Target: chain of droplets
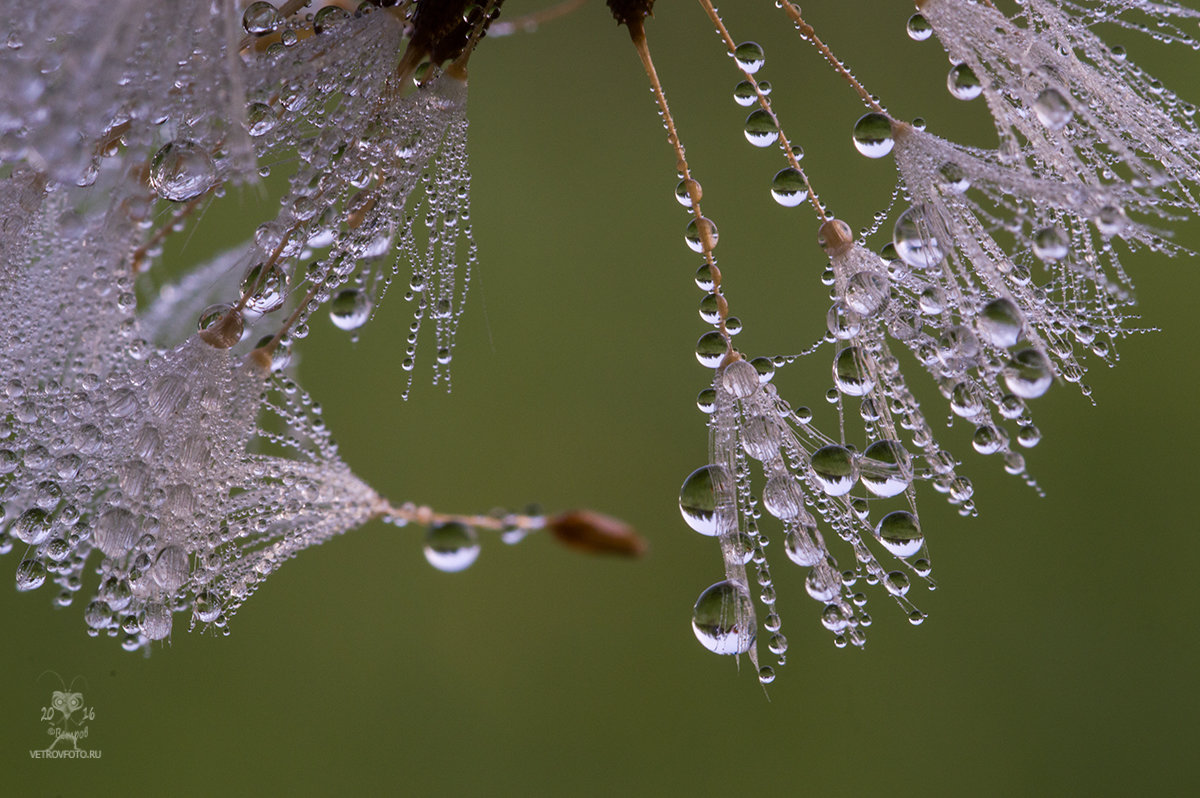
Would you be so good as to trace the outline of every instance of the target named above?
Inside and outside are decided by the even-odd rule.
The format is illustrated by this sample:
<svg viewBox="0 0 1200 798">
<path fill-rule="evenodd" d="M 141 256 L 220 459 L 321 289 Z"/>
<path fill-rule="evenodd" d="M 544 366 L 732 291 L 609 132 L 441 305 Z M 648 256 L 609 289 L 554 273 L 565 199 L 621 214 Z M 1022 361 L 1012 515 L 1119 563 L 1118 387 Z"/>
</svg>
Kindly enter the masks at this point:
<svg viewBox="0 0 1200 798">
<path fill-rule="evenodd" d="M 167 5 L 132 2 L 98 4 L 89 0 L 64 0 L 50 4 L 14 5 L 5 12 L 5 46 L 0 49 L 0 70 L 6 77 L 0 92 L 0 163 L 23 161 L 39 165 L 52 179 L 68 184 L 90 184 L 96 180 L 101 161 L 123 151 L 150 151 L 166 127 L 176 139 L 190 141 L 219 156 L 214 168 L 226 177 L 253 169 L 253 158 L 244 129 L 244 95 L 236 43 L 242 32 L 233 3 L 184 0 Z"/>
<path fill-rule="evenodd" d="M 759 527 L 761 512 L 753 491 L 750 459 L 760 461 L 764 479 L 762 506 L 784 524 L 789 558 L 811 571 L 805 585 L 811 597 L 823 603 L 822 624 L 834 634 L 837 645 L 864 645 L 863 629 L 870 624 L 865 595 L 849 590 L 862 577 L 870 584 L 883 584 L 916 624 L 925 618 L 905 597 L 911 581 L 903 571 L 886 571 L 863 540 L 872 537 L 919 576 L 929 576 L 928 559 L 920 556 L 912 566 L 905 560 L 924 550 L 911 484 L 916 474 L 887 417 L 891 437 L 874 441 L 864 458 L 845 444 L 845 424 L 836 442 L 811 428 L 811 412 L 794 422 L 802 433 L 798 439 L 781 419 L 795 418 L 770 384 L 776 364 L 767 358 L 729 360 L 718 331 L 701 336 L 696 355 L 703 365 L 716 368 L 713 388 L 702 392 L 699 403 L 710 417 L 710 464 L 690 474 L 680 491 L 681 513 L 692 528 L 721 538 L 727 578 L 704 591 L 693 609 L 693 628 L 702 644 L 717 653 L 748 653 L 758 666 L 753 631 L 755 624 L 743 563 L 755 562 L 761 600 L 768 612 L 763 626 L 771 635 L 768 648 L 785 663 L 787 646 L 776 607 L 776 594 L 764 550 L 767 541 Z M 736 45 L 711 4 L 703 3 L 743 78 L 733 94 L 739 106 L 759 104 L 742 125 L 745 137 L 753 146 L 766 147 L 779 143 L 789 164 L 772 179 L 772 196 L 781 206 L 794 207 L 809 199 L 821 221 L 827 218 L 798 162 L 803 152 L 789 142 L 768 99 L 770 84 L 754 79 L 765 60 L 761 47 L 752 41 Z M 868 499 L 846 497 L 863 469 L 863 481 L 876 499 L 906 493 L 911 509 L 891 512 L 875 527 L 867 523 Z M 856 568 L 840 573 L 805 505 L 811 506 L 855 552 Z M 725 313 L 708 262 L 697 273 L 697 284 L 708 293 L 700 306 L 704 321 L 716 324 Z M 685 205 L 694 192 L 683 182 L 676 193 Z M 770 666 L 761 666 L 758 677 L 766 684 L 775 678 Z M 837 381 L 839 361 L 835 361 L 835 384 L 850 393 L 850 380 Z M 739 561 L 731 539 L 740 537 L 745 558 Z M 689 236 L 688 246 L 699 252 L 704 242 Z M 841 393 L 832 391 L 841 416 Z M 867 435 L 876 437 L 868 419 Z"/>
</svg>

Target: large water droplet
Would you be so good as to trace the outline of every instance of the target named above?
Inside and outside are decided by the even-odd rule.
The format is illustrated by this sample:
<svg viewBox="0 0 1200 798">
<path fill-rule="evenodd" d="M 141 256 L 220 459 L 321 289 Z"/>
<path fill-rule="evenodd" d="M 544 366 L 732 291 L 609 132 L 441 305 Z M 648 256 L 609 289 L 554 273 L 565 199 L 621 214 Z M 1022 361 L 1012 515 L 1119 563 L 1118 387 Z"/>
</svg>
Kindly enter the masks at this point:
<svg viewBox="0 0 1200 798">
<path fill-rule="evenodd" d="M 959 64 L 951 69 L 947 77 L 947 87 L 952 96 L 957 99 L 967 101 L 977 98 L 982 92 L 982 84 L 972 69 L 967 64 Z"/>
<path fill-rule="evenodd" d="M 456 522 L 451 522 L 432 527 L 427 532 L 424 547 L 424 554 L 427 560 L 434 568 L 447 573 L 463 571 L 475 562 L 480 552 L 480 546 L 475 528 Z"/>
<path fill-rule="evenodd" d="M 771 188 L 771 195 L 778 204 L 785 207 L 795 207 L 806 201 L 808 197 L 808 191 L 802 175 L 799 171 L 791 167 L 787 167 L 777 172 L 772 181 Z"/>
<path fill-rule="evenodd" d="M 699 219 L 693 218 L 688 224 L 685 230 L 685 243 L 693 252 L 702 253 L 706 250 L 712 250 L 717 244 L 719 237 L 719 232 L 716 225 L 706 217 L 700 217 Z"/>
<path fill-rule="evenodd" d="M 717 368 L 725 358 L 728 348 L 725 338 L 718 331 L 711 331 L 704 334 L 698 339 L 695 351 L 698 362 L 708 368 Z"/>
<path fill-rule="evenodd" d="M 914 206 L 904 211 L 898 218 L 893 229 L 893 243 L 900 258 L 909 265 L 915 268 L 930 268 L 940 263 L 945 257 L 942 245 L 932 233 L 923 206 Z"/>
<path fill-rule="evenodd" d="M 1073 117 L 1073 109 L 1068 99 L 1056 88 L 1051 87 L 1044 90 L 1038 95 L 1033 104 L 1033 108 L 1039 121 L 1050 130 L 1058 131 L 1065 127 Z"/>
<path fill-rule="evenodd" d="M 858 119 L 853 129 L 853 139 L 855 147 L 863 155 L 873 158 L 881 158 L 890 153 L 894 145 L 891 121 L 886 115 L 871 111 Z"/>
<path fill-rule="evenodd" d="M 1004 381 L 1011 393 L 1025 399 L 1040 397 L 1048 390 L 1053 380 L 1053 371 L 1045 356 L 1033 349 L 1024 349 L 1016 354 L 1004 370 Z"/>
<path fill-rule="evenodd" d="M 908 511 L 900 510 L 891 512 L 882 518 L 875 529 L 875 536 L 882 546 L 894 556 L 900 558 L 907 558 L 919 552 L 925 542 L 917 517 Z"/>
<path fill-rule="evenodd" d="M 881 440 L 873 443 L 865 450 L 860 461 L 860 479 L 864 486 L 874 495 L 885 498 L 895 496 L 901 493 L 908 487 L 911 471 L 909 454 L 899 442 L 891 440 Z"/>
<path fill-rule="evenodd" d="M 216 171 L 211 156 L 200 146 L 190 141 L 176 141 L 167 144 L 158 150 L 151 162 L 149 179 L 151 185 L 161 198 L 173 201 L 186 201 L 201 195 L 212 187 L 216 179 Z"/>
<path fill-rule="evenodd" d="M 264 35 L 275 30 L 279 23 L 280 19 L 277 9 L 269 2 L 258 0 L 246 7 L 243 16 L 243 26 L 247 33 L 254 35 Z"/>
<path fill-rule="evenodd" d="M 864 270 L 851 275 L 846 285 L 844 300 L 849 308 L 863 317 L 870 317 L 884 308 L 890 298 L 890 289 L 887 277 L 880 273 Z"/>
<path fill-rule="evenodd" d="M 795 518 L 804 512 L 804 498 L 802 490 L 796 479 L 789 473 L 784 472 L 771 477 L 764 487 L 762 494 L 763 505 L 771 515 L 786 520 Z"/>
<path fill-rule="evenodd" d="M 785 543 L 785 551 L 788 557 L 795 563 L 803 567 L 812 567 L 825 558 L 825 552 L 820 544 L 816 526 L 812 516 L 806 511 L 802 511 L 795 519 L 795 525 L 789 525 Z"/>
<path fill-rule="evenodd" d="M 825 493 L 832 496 L 842 496 L 850 491 L 858 478 L 857 470 L 853 455 L 846 447 L 835 444 L 823 447 L 812 454 L 811 461 L 811 469 L 818 484 Z"/>
<path fill-rule="evenodd" d="M 762 67 L 765 61 L 765 55 L 762 47 L 753 41 L 747 41 L 736 46 L 733 56 L 739 68 L 748 73 L 754 74 Z"/>
<path fill-rule="evenodd" d="M 347 289 L 338 293 L 331 302 L 329 312 L 330 318 L 334 325 L 343 330 L 354 330 L 363 326 L 369 318 L 372 308 L 372 303 L 369 297 L 365 292 L 358 289 Z"/>
<path fill-rule="evenodd" d="M 701 593 L 693 608 L 692 625 L 696 637 L 705 648 L 717 654 L 736 655 L 748 652 L 754 643 L 756 630 L 754 611 L 752 601 L 746 589 L 728 580 L 714 584 Z"/>
<path fill-rule="evenodd" d="M 915 41 L 924 41 L 929 39 L 933 33 L 933 28 L 925 17 L 919 13 L 915 13 L 908 19 L 906 27 L 907 32 L 910 38 Z"/>
<path fill-rule="evenodd" d="M 997 298 L 986 304 L 976 320 L 976 326 L 980 336 L 995 346 L 1005 348 L 1015 345 L 1019 339 L 1024 321 L 1022 314 L 1013 302 L 1005 298 Z"/>
<path fill-rule="evenodd" d="M 1035 232 L 1033 239 L 1033 252 L 1037 257 L 1046 262 L 1056 262 L 1066 257 L 1069 253 L 1067 234 L 1058 227 L 1048 227 Z"/>
<path fill-rule="evenodd" d="M 717 464 L 710 464 L 697 469 L 686 478 L 680 489 L 679 506 L 684 521 L 695 531 L 708 536 L 716 536 L 724 532 L 729 532 L 736 528 L 737 520 L 733 480 L 727 469 Z"/>
<path fill-rule="evenodd" d="M 842 350 L 836 355 L 833 366 L 833 376 L 834 384 L 838 391 L 847 396 L 863 396 L 869 393 L 875 384 L 863 352 L 858 347 L 852 346 Z"/>
<path fill-rule="evenodd" d="M 748 142 L 757 147 L 767 147 L 778 141 L 779 133 L 777 124 L 771 114 L 761 108 L 752 112 L 748 115 L 744 124 L 744 134 Z"/>
</svg>

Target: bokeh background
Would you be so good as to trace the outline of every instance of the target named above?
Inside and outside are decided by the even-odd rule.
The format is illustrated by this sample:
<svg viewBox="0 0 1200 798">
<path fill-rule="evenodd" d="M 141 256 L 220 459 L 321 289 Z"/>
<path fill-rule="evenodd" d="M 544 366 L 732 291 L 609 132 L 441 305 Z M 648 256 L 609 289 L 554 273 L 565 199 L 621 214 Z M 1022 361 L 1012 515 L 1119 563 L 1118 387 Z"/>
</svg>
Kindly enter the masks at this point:
<svg viewBox="0 0 1200 798">
<path fill-rule="evenodd" d="M 462 512 L 539 502 L 549 509 L 589 506 L 630 520 L 650 539 L 651 555 L 636 563 L 583 556 L 536 537 L 510 548 L 489 537 L 477 564 L 463 574 L 440 574 L 423 561 L 420 530 L 370 525 L 300 556 L 276 573 L 232 621 L 228 639 L 182 631 L 147 659 L 83 634 L 82 607 L 53 610 L 49 593 L 0 592 L 0 777 L 4 794 L 102 794 L 706 795 L 744 793 L 846 795 L 1193 795 L 1200 693 L 1196 685 L 1198 521 L 1196 264 L 1191 259 L 1128 257 L 1146 324 L 1162 331 L 1122 341 L 1120 367 L 1089 372 L 1097 406 L 1063 384 L 1032 405 L 1045 439 L 1027 458 L 1048 496 L 1043 499 L 970 449 L 963 426 L 948 431 L 975 482 L 980 518 L 962 519 L 929 489 L 921 509 L 940 590 L 913 596 L 930 618 L 914 629 L 884 596 L 875 595 L 866 651 L 835 650 L 797 570 L 772 548 L 790 654 L 766 696 L 749 668 L 702 650 L 688 626 L 692 601 L 723 572 L 714 542 L 685 528 L 675 505 L 681 479 L 706 460 L 706 430 L 693 398 L 709 378 L 690 353 L 704 327 L 696 315 L 695 258 L 681 242 L 686 217 L 673 199 L 674 163 L 633 50 L 598 0 L 531 35 L 485 41 L 471 64 L 472 219 L 481 253 L 456 351 L 452 394 L 428 386 L 429 368 L 418 369 L 412 400 L 401 402 L 403 337 L 410 311 L 396 291 L 356 342 L 324 321 L 303 344 L 299 378 L 321 403 L 349 464 L 387 496 Z M 653 50 L 720 239 L 718 250 L 747 353 L 795 353 L 819 337 L 828 303 L 811 211 L 777 207 L 767 191 L 781 157 L 746 144 L 731 93 L 738 76 L 697 5 L 663 2 L 648 28 Z M 734 37 L 761 42 L 778 112 L 829 207 L 858 228 L 889 203 L 893 165 L 858 157 L 848 135 L 861 108 L 769 1 L 725 8 Z M 808 18 L 898 117 L 925 116 L 932 131 L 983 146 L 991 141 L 983 106 L 952 101 L 943 86 L 947 63 L 937 43 L 906 38 L 907 2 L 826 0 L 804 4 Z M 58 683 L 46 670 L 74 679 L 96 713 L 86 745 L 104 752 L 100 761 L 30 761 L 27 750 L 45 745 L 39 712 Z M 172 257 L 199 261 L 250 231 L 261 216 L 262 198 L 252 190 L 215 205 Z M 1133 59 L 1193 96 L 1196 54 L 1118 33 Z M 825 349 L 777 380 L 792 403 L 822 405 L 830 353 Z M 508 17 L 544 4 L 508 0 Z M 1180 238 L 1198 243 L 1195 223 Z"/>
</svg>

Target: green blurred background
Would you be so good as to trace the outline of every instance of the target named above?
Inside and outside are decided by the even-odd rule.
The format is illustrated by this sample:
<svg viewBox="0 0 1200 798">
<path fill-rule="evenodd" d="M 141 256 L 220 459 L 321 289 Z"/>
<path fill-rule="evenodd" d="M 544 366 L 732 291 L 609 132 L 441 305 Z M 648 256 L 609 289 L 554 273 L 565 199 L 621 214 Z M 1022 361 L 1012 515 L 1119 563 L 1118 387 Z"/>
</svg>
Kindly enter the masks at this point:
<svg viewBox="0 0 1200 798">
<path fill-rule="evenodd" d="M 1090 371 L 1097 407 L 1065 385 L 1032 404 L 1045 439 L 1027 458 L 1049 497 L 1041 499 L 992 461 L 971 453 L 962 425 L 948 432 L 976 484 L 980 518 L 963 520 L 929 489 L 921 511 L 940 591 L 913 596 L 930 618 L 916 629 L 875 589 L 866 651 L 835 650 L 803 588 L 803 574 L 772 549 L 790 658 L 766 697 L 749 669 L 703 651 L 688 626 L 692 601 L 723 573 L 715 543 L 685 528 L 675 505 L 681 479 L 706 460 L 706 432 L 693 398 L 709 378 L 690 353 L 704 327 L 696 315 L 695 258 L 681 242 L 686 217 L 673 199 L 674 163 L 633 50 L 598 1 L 532 35 L 485 41 L 473 60 L 470 98 L 473 220 L 481 253 L 456 351 L 452 395 L 428 386 L 428 348 L 410 402 L 400 401 L 402 341 L 409 310 L 396 291 L 355 344 L 323 320 L 302 347 L 301 381 L 322 404 L 348 463 L 387 496 L 465 512 L 538 501 L 550 510 L 587 506 L 628 519 L 651 540 L 651 555 L 637 563 L 582 556 L 535 537 L 513 548 L 487 537 L 479 562 L 463 574 L 438 574 L 421 557 L 420 531 L 373 524 L 301 556 L 276 573 L 232 621 L 228 639 L 182 631 L 146 660 L 83 634 L 82 607 L 52 610 L 49 590 L 28 596 L 0 590 L 0 768 L 4 794 L 182 794 L 709 795 L 733 791 L 825 795 L 1193 795 L 1198 711 L 1196 610 L 1198 426 L 1194 262 L 1130 256 L 1146 324 L 1162 331 L 1122 342 L 1120 368 Z M 819 337 L 828 303 L 811 211 L 776 207 L 767 190 L 780 155 L 747 145 L 731 93 L 738 76 L 698 6 L 662 2 L 648 33 L 710 215 L 721 228 L 720 257 L 732 306 L 747 326 L 738 343 L 750 354 L 794 353 Z M 856 156 L 848 136 L 861 107 L 766 0 L 725 8 L 734 37 L 762 43 L 777 109 L 826 202 L 857 228 L 889 203 L 893 165 Z M 808 18 L 898 117 L 925 116 L 931 131 L 976 144 L 990 142 L 984 108 L 948 98 L 945 57 L 935 41 L 916 44 L 905 36 L 906 2 L 824 0 L 804 4 Z M 58 683 L 45 670 L 74 678 L 95 712 L 86 746 L 104 752 L 100 761 L 30 761 L 27 750 L 45 745 L 39 710 Z M 210 209 L 183 257 L 204 258 L 256 223 L 245 198 Z M 1133 59 L 1187 93 L 1197 55 L 1130 34 L 1119 36 Z M 792 403 L 822 405 L 830 354 L 826 349 L 778 379 Z M 508 18 L 543 4 L 508 0 Z M 937 425 L 945 405 L 926 406 Z"/>
</svg>

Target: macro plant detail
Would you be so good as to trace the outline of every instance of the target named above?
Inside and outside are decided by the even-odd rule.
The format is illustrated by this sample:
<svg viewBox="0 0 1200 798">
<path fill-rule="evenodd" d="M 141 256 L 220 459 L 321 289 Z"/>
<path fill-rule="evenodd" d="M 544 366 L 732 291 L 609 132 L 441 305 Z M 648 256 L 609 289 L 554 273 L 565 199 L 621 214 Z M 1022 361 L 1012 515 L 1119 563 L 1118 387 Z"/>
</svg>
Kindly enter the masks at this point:
<svg viewBox="0 0 1200 798">
<path fill-rule="evenodd" d="M 441 571 L 466 569 L 480 552 L 478 530 L 495 530 L 508 543 L 540 529 L 581 550 L 637 554 L 645 545 L 625 524 L 594 513 L 454 515 L 384 499 L 342 462 L 316 402 L 301 388 L 294 358 L 319 311 L 353 336 L 368 323 L 396 279 L 413 319 L 395 366 L 412 378 L 432 348 L 432 380 L 449 390 L 455 335 L 479 249 L 472 234 L 467 139 L 468 61 L 487 36 L 531 30 L 578 1 L 501 23 L 499 1 L 223 2 L 148 7 L 74 2 L 9 14 L 0 118 L 0 277 L 13 323 L 0 332 L 0 553 L 16 550 L 18 590 L 54 583 L 64 606 L 99 572 L 98 588 L 83 610 L 88 631 L 141 651 L 177 630 L 176 618 L 219 630 L 268 575 L 298 552 L 375 519 L 427 527 L 426 558 Z M 846 151 L 895 163 L 894 207 L 870 220 L 842 219 L 826 206 L 804 167 L 803 133 L 771 99 L 769 55 L 753 41 L 735 38 L 711 1 L 698 0 L 730 62 L 734 102 L 748 113 L 738 137 L 781 158 L 759 182 L 780 206 L 814 214 L 800 229 L 828 265 L 821 281 L 832 305 L 801 334 L 821 341 L 802 354 L 758 356 L 740 350 L 726 287 L 744 265 L 718 266 L 718 223 L 703 213 L 704 194 L 654 66 L 648 34 L 653 0 L 608 0 L 645 68 L 675 159 L 685 244 L 700 260 L 693 280 L 702 292 L 696 359 L 712 374 L 697 399 L 709 432 L 707 459 L 683 481 L 677 501 L 687 527 L 718 540 L 724 574 L 695 601 L 691 624 L 700 643 L 717 654 L 748 655 L 765 684 L 788 656 L 769 546 L 777 538 L 838 646 L 863 646 L 872 621 L 863 584 L 880 587 L 914 625 L 926 617 L 911 599 L 913 585 L 935 586 L 917 499 L 926 481 L 968 517 L 977 511 L 964 461 L 938 440 L 936 410 L 922 406 L 918 384 L 932 380 L 954 418 L 971 427 L 971 446 L 1038 490 L 1021 453 L 1042 440 L 1029 405 L 1058 383 L 1084 384 L 1088 358 L 1114 365 L 1116 340 L 1134 332 L 1132 282 L 1119 261 L 1126 248 L 1182 255 L 1167 229 L 1198 210 L 1192 190 L 1200 174 L 1195 110 L 1093 32 L 1117 26 L 1195 51 L 1197 10 L 1149 0 L 921 0 L 896 18 L 913 40 L 937 39 L 950 60 L 947 88 L 956 99 L 985 103 L 996 125 L 996 148 L 965 147 L 891 115 L 790 2 L 777 3 L 778 16 L 812 57 L 813 75 L 827 73 L 863 101 L 862 118 L 848 120 Z M 250 239 L 183 274 L 165 261 L 164 242 L 228 189 L 286 171 L 287 191 Z M 775 377 L 813 356 L 830 358 L 830 384 L 792 403 Z M 759 662 L 759 627 L 775 662 Z"/>
</svg>

